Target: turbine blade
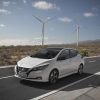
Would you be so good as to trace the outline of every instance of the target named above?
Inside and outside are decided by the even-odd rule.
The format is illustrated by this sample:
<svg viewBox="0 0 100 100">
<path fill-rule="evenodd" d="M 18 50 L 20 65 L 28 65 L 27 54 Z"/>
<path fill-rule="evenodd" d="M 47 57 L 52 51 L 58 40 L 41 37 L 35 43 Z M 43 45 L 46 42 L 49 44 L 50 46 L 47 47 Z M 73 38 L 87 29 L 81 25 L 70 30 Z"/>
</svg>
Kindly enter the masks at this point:
<svg viewBox="0 0 100 100">
<path fill-rule="evenodd" d="M 33 15 L 34 18 L 36 19 L 41 23 L 43 23 L 43 21 L 39 18 L 38 17 Z"/>
</svg>

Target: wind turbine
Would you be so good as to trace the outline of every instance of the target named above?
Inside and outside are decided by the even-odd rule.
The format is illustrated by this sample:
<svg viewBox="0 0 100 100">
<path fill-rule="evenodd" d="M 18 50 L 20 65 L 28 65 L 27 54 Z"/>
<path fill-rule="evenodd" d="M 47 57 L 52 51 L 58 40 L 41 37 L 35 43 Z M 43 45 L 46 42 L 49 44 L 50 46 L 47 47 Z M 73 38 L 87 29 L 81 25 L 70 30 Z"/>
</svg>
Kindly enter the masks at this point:
<svg viewBox="0 0 100 100">
<path fill-rule="evenodd" d="M 74 31 L 71 33 L 75 33 L 76 37 L 76 44 L 78 48 L 79 44 L 79 30 L 80 28 L 78 24 L 76 24 L 75 27 L 76 27 Z"/>
<path fill-rule="evenodd" d="M 42 25 L 42 47 L 44 44 L 44 36 L 45 24 L 52 20 L 54 19 L 52 18 L 47 17 L 49 18 L 45 21 L 42 20 L 38 17 L 33 15 L 33 17 L 39 21 Z"/>
</svg>

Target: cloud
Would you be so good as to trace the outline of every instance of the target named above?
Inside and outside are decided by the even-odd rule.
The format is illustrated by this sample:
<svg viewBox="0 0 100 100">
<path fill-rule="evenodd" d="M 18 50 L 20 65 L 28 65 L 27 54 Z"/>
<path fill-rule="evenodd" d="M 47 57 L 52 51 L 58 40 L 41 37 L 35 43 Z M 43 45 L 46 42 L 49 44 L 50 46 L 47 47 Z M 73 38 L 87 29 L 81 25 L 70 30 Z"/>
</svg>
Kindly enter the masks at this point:
<svg viewBox="0 0 100 100">
<path fill-rule="evenodd" d="M 91 12 L 87 12 L 83 14 L 84 16 L 88 18 L 88 17 L 92 17 L 96 15 L 95 14 Z"/>
<path fill-rule="evenodd" d="M 10 5 L 10 1 L 3 1 L 2 4 L 3 2 L 3 6 L 9 6 Z"/>
<path fill-rule="evenodd" d="M 34 38 L 33 40 L 27 39 L 19 39 L 21 40 L 17 39 L 6 39 L 0 40 L 0 46 L 4 46 L 3 45 L 7 46 L 14 45 L 14 46 L 21 45 L 41 45 L 41 42 L 40 37 L 37 37 L 37 39 Z M 54 39 L 56 38 L 49 39 L 46 37 L 48 39 L 45 39 L 44 44 L 62 44 L 64 43 L 60 40 Z"/>
<path fill-rule="evenodd" d="M 11 14 L 11 12 L 5 9 L 0 9 L 0 14 Z"/>
<path fill-rule="evenodd" d="M 25 5 L 27 2 L 27 0 L 22 0 Z"/>
<path fill-rule="evenodd" d="M 35 37 L 33 38 L 34 42 L 34 45 L 41 45 L 42 43 L 42 37 Z M 44 37 L 44 45 L 46 42 L 47 41 L 50 39 L 48 37 Z"/>
<path fill-rule="evenodd" d="M 46 10 L 57 9 L 61 9 L 55 5 L 57 4 L 55 4 L 49 3 L 45 1 L 38 1 L 34 3 L 33 2 L 33 7 L 38 8 L 36 9 Z"/>
<path fill-rule="evenodd" d="M 50 20 L 51 18 L 52 17 L 47 17 L 47 20 Z"/>
<path fill-rule="evenodd" d="M 35 38 L 33 39 L 35 40 L 42 40 L 42 37 L 37 37 Z M 48 40 L 48 37 L 44 37 L 45 40 Z"/>
<path fill-rule="evenodd" d="M 10 5 L 16 5 L 16 2 L 12 1 L 13 2 L 9 1 L 3 1 L 2 4 L 5 8 L 6 7 Z"/>
<path fill-rule="evenodd" d="M 4 40 L 0 40 L 0 45 L 6 45 L 7 46 L 12 45 L 16 46 L 17 45 L 34 45 L 34 41 L 28 40 L 21 40 L 13 39 L 15 40 L 11 39 L 6 39 Z"/>
<path fill-rule="evenodd" d="M 0 24 L 1 29 L 2 28 L 6 26 L 4 24 Z"/>
<path fill-rule="evenodd" d="M 73 20 L 68 17 L 61 17 L 57 19 L 63 22 L 73 22 L 71 21 Z"/>
</svg>

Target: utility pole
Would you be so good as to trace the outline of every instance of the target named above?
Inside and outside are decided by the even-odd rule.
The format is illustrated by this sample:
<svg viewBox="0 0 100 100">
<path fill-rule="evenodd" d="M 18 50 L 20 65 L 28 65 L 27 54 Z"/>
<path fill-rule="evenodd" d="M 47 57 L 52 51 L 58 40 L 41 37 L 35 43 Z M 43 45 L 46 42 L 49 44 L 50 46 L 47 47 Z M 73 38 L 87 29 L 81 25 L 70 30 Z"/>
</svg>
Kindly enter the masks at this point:
<svg viewBox="0 0 100 100">
<path fill-rule="evenodd" d="M 80 28 L 78 24 L 76 24 L 77 32 L 77 48 L 79 45 L 79 28 Z"/>
<path fill-rule="evenodd" d="M 50 18 L 45 21 L 42 20 L 38 17 L 33 15 L 33 17 L 39 21 L 42 25 L 42 47 L 44 44 L 44 35 L 45 31 L 44 33 L 45 29 L 45 24 L 50 21 L 54 19 L 52 18 Z"/>
</svg>

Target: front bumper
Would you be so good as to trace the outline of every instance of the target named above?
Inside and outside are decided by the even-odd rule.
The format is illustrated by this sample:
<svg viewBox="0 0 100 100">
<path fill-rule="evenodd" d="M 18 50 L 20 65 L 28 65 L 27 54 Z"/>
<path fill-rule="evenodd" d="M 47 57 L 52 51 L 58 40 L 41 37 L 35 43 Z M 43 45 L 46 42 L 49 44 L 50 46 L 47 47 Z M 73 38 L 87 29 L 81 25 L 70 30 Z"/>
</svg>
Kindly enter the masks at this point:
<svg viewBox="0 0 100 100">
<path fill-rule="evenodd" d="M 15 75 L 14 76 L 21 79 L 33 81 L 44 82 L 48 82 L 48 77 L 45 72 L 41 70 L 42 71 L 31 71 L 31 72 L 27 74 L 26 72 L 17 72 L 16 67 L 15 65 Z"/>
</svg>

